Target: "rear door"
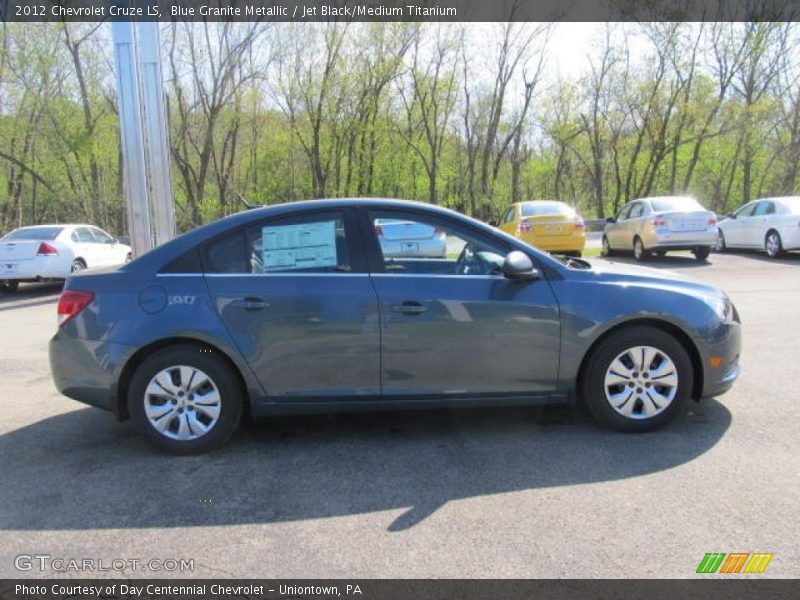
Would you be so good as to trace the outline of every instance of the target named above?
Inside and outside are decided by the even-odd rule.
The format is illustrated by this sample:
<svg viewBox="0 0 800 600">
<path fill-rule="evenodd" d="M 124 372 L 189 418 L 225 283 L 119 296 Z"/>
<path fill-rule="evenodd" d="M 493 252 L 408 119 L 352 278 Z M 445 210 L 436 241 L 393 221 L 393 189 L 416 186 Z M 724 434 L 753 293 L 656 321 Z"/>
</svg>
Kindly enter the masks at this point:
<svg viewBox="0 0 800 600">
<path fill-rule="evenodd" d="M 769 200 L 765 200 L 758 203 L 753 213 L 753 217 L 748 220 L 749 227 L 745 231 L 746 240 L 749 246 L 764 246 L 766 235 L 771 226 L 771 222 L 775 217 L 775 203 Z"/>
<path fill-rule="evenodd" d="M 384 396 L 411 399 L 423 397 L 460 397 L 498 395 L 534 395 L 552 392 L 555 387 L 558 364 L 560 327 L 556 300 L 546 280 L 522 282 L 506 279 L 499 270 L 509 248 L 506 242 L 458 222 L 422 211 L 407 210 L 363 210 L 362 230 L 367 238 L 371 275 L 379 300 L 382 336 L 381 355 L 382 391 Z M 374 232 L 376 221 L 389 218 L 401 219 L 441 229 L 445 233 L 447 253 L 444 258 L 408 258 L 384 256 Z"/>
<path fill-rule="evenodd" d="M 124 261 L 118 259 L 118 247 L 114 242 L 114 238 L 99 228 L 91 227 L 90 230 L 96 242 L 96 253 L 97 259 L 102 265 L 107 266 L 120 264 Z"/>
<path fill-rule="evenodd" d="M 273 401 L 316 401 L 345 396 L 373 397 L 380 393 L 380 339 L 377 298 L 366 270 L 352 210 L 331 210 L 309 212 L 269 219 L 240 229 L 213 242 L 204 250 L 206 278 L 216 308 L 239 350 L 251 366 Z"/>
</svg>

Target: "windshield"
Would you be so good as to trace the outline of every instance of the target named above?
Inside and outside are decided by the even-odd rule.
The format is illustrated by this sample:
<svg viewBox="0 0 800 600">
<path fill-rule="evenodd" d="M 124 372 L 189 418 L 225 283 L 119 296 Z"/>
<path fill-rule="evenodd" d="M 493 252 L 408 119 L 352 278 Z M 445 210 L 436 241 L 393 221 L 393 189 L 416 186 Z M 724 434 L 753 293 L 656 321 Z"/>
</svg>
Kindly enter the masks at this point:
<svg viewBox="0 0 800 600">
<path fill-rule="evenodd" d="M 530 217 L 552 215 L 560 215 L 571 216 L 575 214 L 575 211 L 567 205 L 561 202 L 548 202 L 539 201 L 535 202 L 526 202 L 521 205 L 521 213 L 523 217 Z"/>
<path fill-rule="evenodd" d="M 62 231 L 64 227 L 27 227 L 14 230 L 1 239 L 4 241 L 24 241 L 31 240 L 35 241 L 44 240 L 54 240 Z"/>
<path fill-rule="evenodd" d="M 677 197 L 675 198 L 660 198 L 651 200 L 652 205 L 654 210 L 658 212 L 685 211 L 706 210 L 695 198 Z"/>
</svg>

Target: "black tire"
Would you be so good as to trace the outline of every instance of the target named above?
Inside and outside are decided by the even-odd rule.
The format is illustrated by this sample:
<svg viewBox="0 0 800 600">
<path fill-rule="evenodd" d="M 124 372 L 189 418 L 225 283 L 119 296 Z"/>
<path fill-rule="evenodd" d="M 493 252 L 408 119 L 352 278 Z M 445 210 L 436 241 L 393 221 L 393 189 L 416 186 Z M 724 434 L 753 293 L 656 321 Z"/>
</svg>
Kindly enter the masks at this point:
<svg viewBox="0 0 800 600">
<path fill-rule="evenodd" d="M 182 344 L 169 347 L 159 351 L 144 360 L 137 368 L 131 380 L 128 390 L 128 409 L 134 423 L 160 448 L 174 454 L 186 455 L 204 453 L 219 447 L 227 440 L 236 429 L 241 419 L 243 404 L 243 395 L 238 377 L 227 361 L 207 348 L 199 345 Z M 151 381 L 159 372 L 180 365 L 199 370 L 206 374 L 216 388 L 220 399 L 219 417 L 209 431 L 193 439 L 180 440 L 171 438 L 157 431 L 145 412 L 146 390 Z M 169 418 L 171 420 L 184 418 L 182 409 L 181 414 Z M 186 420 L 190 411 L 194 411 L 194 407 L 185 409 Z"/>
<path fill-rule="evenodd" d="M 70 273 L 75 273 L 83 270 L 87 268 L 87 266 L 83 259 L 78 258 L 73 261 L 70 268 Z"/>
<path fill-rule="evenodd" d="M 0 293 L 11 293 L 16 292 L 19 286 L 19 282 L 15 280 L 2 280 L 0 283 Z"/>
<path fill-rule="evenodd" d="M 664 257 L 666 254 L 666 250 L 654 250 L 653 253 L 656 256 L 660 257 Z"/>
<path fill-rule="evenodd" d="M 609 257 L 614 256 L 615 252 L 611 247 L 609 242 L 605 234 L 602 239 L 601 255 L 605 257 Z"/>
<path fill-rule="evenodd" d="M 720 253 L 725 253 L 728 249 L 725 239 L 723 231 L 720 229 L 718 233 L 717 243 L 715 247 L 715 250 Z"/>
<path fill-rule="evenodd" d="M 690 400 L 694 374 L 690 357 L 681 343 L 672 335 L 654 327 L 637 325 L 624 328 L 614 333 L 600 343 L 587 358 L 587 362 L 581 378 L 580 387 L 583 402 L 591 415 L 603 426 L 623 432 L 641 432 L 655 430 L 667 424 L 684 412 Z M 617 412 L 606 397 L 605 383 L 606 371 L 617 357 L 626 350 L 638 346 L 649 346 L 655 348 L 670 358 L 674 365 L 678 378 L 676 393 L 671 402 L 660 412 L 649 418 L 634 418 L 625 416 Z"/>
<path fill-rule="evenodd" d="M 642 262 L 647 261 L 650 257 L 650 252 L 645 248 L 641 239 L 637 235 L 634 239 L 633 248 L 634 257 L 637 262 Z"/>
<path fill-rule="evenodd" d="M 765 250 L 769 258 L 779 258 L 783 255 L 784 251 L 780 234 L 774 230 L 769 230 L 765 236 L 764 243 Z"/>
<path fill-rule="evenodd" d="M 710 254 L 710 247 L 702 246 L 704 247 L 698 247 L 693 250 L 693 253 L 697 261 L 703 261 L 707 260 Z"/>
</svg>

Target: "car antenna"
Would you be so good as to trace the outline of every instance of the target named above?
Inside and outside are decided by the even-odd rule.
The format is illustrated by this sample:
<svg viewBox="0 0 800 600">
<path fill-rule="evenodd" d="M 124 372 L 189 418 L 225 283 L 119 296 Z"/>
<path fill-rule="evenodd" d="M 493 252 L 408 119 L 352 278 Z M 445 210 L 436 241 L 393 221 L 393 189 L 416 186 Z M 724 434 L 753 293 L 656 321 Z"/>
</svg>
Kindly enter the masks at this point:
<svg viewBox="0 0 800 600">
<path fill-rule="evenodd" d="M 246 199 L 241 193 L 237 193 L 236 196 L 244 205 L 246 209 L 246 210 L 250 210 L 263 207 L 263 205 L 254 205 L 249 203 Z"/>
</svg>

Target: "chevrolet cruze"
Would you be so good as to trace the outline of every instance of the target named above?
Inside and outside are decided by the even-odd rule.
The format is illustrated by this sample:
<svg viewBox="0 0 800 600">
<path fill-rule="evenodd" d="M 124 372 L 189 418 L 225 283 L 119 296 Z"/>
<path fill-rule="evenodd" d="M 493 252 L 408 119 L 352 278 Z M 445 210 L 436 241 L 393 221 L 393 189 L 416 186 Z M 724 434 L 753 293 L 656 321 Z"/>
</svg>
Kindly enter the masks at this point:
<svg viewBox="0 0 800 600">
<path fill-rule="evenodd" d="M 219 445 L 235 430 L 241 418 L 293 413 L 582 402 L 601 424 L 622 431 L 650 431 L 676 418 L 690 401 L 724 393 L 739 375 L 740 320 L 727 295 L 713 287 L 653 270 L 602 261 L 593 263 L 546 254 L 501 231 L 446 209 L 407 201 L 345 199 L 299 202 L 246 211 L 193 230 L 119 268 L 70 276 L 58 304 L 59 327 L 50 344 L 51 371 L 59 391 L 72 398 L 110 411 L 119 419 L 130 419 L 161 448 L 178 453 L 203 452 Z M 402 222 L 430 229 L 444 238 L 445 252 L 434 256 L 421 253 L 385 253 L 379 230 L 386 222 Z"/>
</svg>

